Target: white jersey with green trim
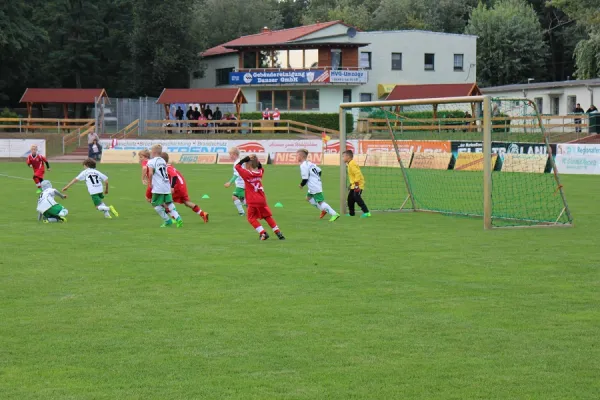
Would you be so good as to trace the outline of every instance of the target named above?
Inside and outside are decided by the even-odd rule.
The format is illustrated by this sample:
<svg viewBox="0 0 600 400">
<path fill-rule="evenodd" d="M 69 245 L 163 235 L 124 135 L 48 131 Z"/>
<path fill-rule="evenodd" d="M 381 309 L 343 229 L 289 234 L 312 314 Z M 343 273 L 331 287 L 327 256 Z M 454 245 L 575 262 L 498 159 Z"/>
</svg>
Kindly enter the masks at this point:
<svg viewBox="0 0 600 400">
<path fill-rule="evenodd" d="M 107 176 L 95 169 L 91 168 L 87 168 L 79 174 L 76 178 L 79 181 L 85 181 L 89 194 L 92 195 L 99 194 L 103 192 L 103 183 L 108 180 Z"/>
<path fill-rule="evenodd" d="M 148 161 L 147 167 L 154 170 L 152 177 L 152 193 L 157 194 L 171 194 L 171 188 L 167 171 L 167 165 L 165 161 L 160 157 L 155 157 Z"/>
<path fill-rule="evenodd" d="M 240 161 L 242 157 L 238 157 L 233 166 L 233 173 L 236 178 L 235 183 L 236 188 L 246 189 L 245 188 L 245 183 L 237 171 L 235 167 Z M 245 166 L 241 165 L 243 166 L 241 167 L 245 169 Z"/>
<path fill-rule="evenodd" d="M 322 193 L 323 191 L 321 179 L 321 170 L 318 166 L 307 160 L 300 165 L 301 175 L 302 180 L 307 180 L 308 192 L 309 194 L 313 194 Z"/>
<path fill-rule="evenodd" d="M 54 198 L 57 193 L 59 193 L 56 189 L 52 188 L 48 188 L 41 193 L 38 200 L 37 209 L 38 213 L 43 213 L 55 205 L 58 205 Z"/>
</svg>

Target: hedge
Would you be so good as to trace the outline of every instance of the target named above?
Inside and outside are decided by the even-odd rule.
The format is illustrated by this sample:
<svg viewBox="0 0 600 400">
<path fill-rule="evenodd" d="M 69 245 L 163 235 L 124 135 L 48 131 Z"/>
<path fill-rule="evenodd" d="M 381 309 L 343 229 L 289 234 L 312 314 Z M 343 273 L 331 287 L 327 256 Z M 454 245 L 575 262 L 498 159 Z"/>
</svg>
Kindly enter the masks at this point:
<svg viewBox="0 0 600 400">
<path fill-rule="evenodd" d="M 334 130 L 339 130 L 339 114 L 335 113 L 281 113 L 281 120 L 291 120 L 321 127 Z M 241 113 L 241 119 L 252 120 L 258 120 L 262 119 L 262 113 L 259 112 Z M 347 128 L 350 132 L 353 126 L 353 116 L 348 113 L 346 119 Z"/>
<path fill-rule="evenodd" d="M 0 118 L 19 118 L 18 114 L 9 110 L 8 108 L 4 108 L 0 113 Z M 2 129 L 2 131 L 7 132 L 17 132 L 20 130 L 17 128 L 4 128 L 6 129 Z M 13 125 L 16 123 L 12 122 L 0 122 L 0 125 Z"/>
</svg>

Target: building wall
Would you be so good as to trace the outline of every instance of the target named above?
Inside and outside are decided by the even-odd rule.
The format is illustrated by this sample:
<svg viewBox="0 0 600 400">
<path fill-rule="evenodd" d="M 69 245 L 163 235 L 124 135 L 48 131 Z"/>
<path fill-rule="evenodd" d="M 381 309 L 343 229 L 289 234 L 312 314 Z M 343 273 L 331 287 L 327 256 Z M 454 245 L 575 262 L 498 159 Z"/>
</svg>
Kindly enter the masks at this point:
<svg viewBox="0 0 600 400">
<path fill-rule="evenodd" d="M 237 53 L 226 54 L 226 55 L 210 57 L 202 60 L 199 65 L 204 68 L 204 77 L 197 79 L 191 79 L 190 86 L 192 88 L 212 88 L 216 87 L 216 70 L 222 68 L 238 68 L 239 62 L 239 57 Z"/>
<path fill-rule="evenodd" d="M 315 86 L 299 85 L 291 88 L 295 90 L 312 89 L 319 89 L 319 110 L 293 111 L 296 112 L 322 112 L 326 113 L 333 112 L 338 112 L 339 106 L 343 99 L 343 89 L 346 87 L 326 86 Z M 255 111 L 261 107 L 257 108 L 257 91 L 280 90 L 289 90 L 290 87 L 274 86 L 265 86 L 263 87 L 254 86 L 241 88 L 248 102 L 243 109 L 244 112 Z M 272 108 L 272 105 L 262 105 L 262 108 Z"/>
<path fill-rule="evenodd" d="M 532 89 L 499 91 L 495 90 L 489 91 L 482 89 L 483 93 L 496 97 L 505 98 L 526 98 L 531 100 L 542 99 L 542 108 L 541 113 L 548 115 L 566 115 L 574 112 L 570 107 L 569 96 L 575 96 L 574 103 L 580 103 L 582 108 L 586 110 L 591 106 L 592 96 L 585 86 L 568 86 L 560 88 L 540 88 Z M 593 94 L 593 102 L 600 103 L 600 87 L 591 87 Z M 553 98 L 558 98 L 558 111 L 553 109 Z"/>
</svg>

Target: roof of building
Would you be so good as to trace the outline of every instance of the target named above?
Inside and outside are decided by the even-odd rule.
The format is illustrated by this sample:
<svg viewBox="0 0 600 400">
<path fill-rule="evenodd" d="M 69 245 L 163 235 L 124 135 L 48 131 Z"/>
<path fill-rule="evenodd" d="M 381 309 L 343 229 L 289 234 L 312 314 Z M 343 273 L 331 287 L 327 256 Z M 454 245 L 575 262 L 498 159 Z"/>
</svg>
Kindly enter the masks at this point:
<svg viewBox="0 0 600 400">
<path fill-rule="evenodd" d="M 475 83 L 466 83 L 464 84 L 440 84 L 410 85 L 396 85 L 392 91 L 388 96 L 386 100 L 407 100 L 433 98 L 470 96 L 479 95 L 481 92 Z"/>
<path fill-rule="evenodd" d="M 78 103 L 91 104 L 95 103 L 97 99 L 104 97 L 108 97 L 104 89 L 67 89 L 45 88 L 27 88 L 19 102 L 23 103 Z"/>
<path fill-rule="evenodd" d="M 580 86 L 600 86 L 600 77 L 595 79 L 559 81 L 551 82 L 545 82 L 522 84 L 515 84 L 491 87 L 483 88 L 480 90 L 484 93 L 490 93 L 510 91 L 518 91 L 530 89 L 539 89 L 556 88 Z"/>
<path fill-rule="evenodd" d="M 242 92 L 239 88 L 225 88 L 203 89 L 171 89 L 165 88 L 158 99 L 157 104 L 191 103 L 208 104 L 223 104 L 248 103 Z"/>
<path fill-rule="evenodd" d="M 295 40 L 329 27 L 339 24 L 349 26 L 341 21 L 337 20 L 333 21 L 311 24 L 293 28 L 278 30 L 261 32 L 256 34 L 243 36 L 215 47 L 209 49 L 200 54 L 204 57 L 207 57 L 237 52 L 231 47 L 252 46 L 263 46 L 280 44 L 284 44 Z"/>
</svg>

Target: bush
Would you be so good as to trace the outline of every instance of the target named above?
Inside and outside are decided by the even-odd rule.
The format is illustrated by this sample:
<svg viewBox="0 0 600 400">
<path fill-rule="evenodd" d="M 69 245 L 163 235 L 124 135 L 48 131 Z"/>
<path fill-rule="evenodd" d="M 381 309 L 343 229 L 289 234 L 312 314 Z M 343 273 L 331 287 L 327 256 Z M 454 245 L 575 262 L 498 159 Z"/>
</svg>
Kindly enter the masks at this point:
<svg viewBox="0 0 600 400">
<path fill-rule="evenodd" d="M 8 108 L 4 108 L 0 113 L 0 118 L 19 118 L 18 114 L 14 112 L 9 110 Z M 0 128 L 0 130 L 7 132 L 17 132 L 20 130 L 17 128 L 8 128 L 4 129 Z M 0 126 L 3 125 L 16 125 L 16 123 L 14 122 L 9 122 L 11 121 L 4 122 L 0 121 Z"/>
<path fill-rule="evenodd" d="M 339 130 L 339 114 L 335 113 L 281 113 L 281 120 L 290 120 L 325 128 L 335 130 Z M 248 120 L 258 120 L 262 119 L 262 113 L 259 112 L 241 113 L 241 119 Z M 352 131 L 353 121 L 353 116 L 348 113 L 346 119 L 347 129 Z"/>
</svg>

